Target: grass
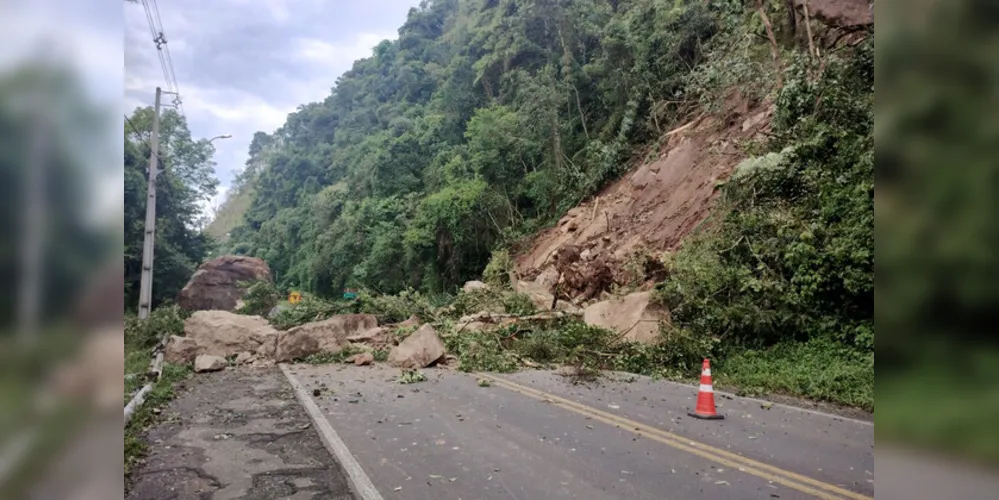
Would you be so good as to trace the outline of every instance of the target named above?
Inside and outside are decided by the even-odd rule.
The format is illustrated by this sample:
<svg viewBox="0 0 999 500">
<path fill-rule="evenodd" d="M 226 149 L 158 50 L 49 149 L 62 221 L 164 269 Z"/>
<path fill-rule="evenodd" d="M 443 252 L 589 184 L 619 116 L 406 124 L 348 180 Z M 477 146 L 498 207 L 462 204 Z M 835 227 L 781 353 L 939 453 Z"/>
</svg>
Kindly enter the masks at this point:
<svg viewBox="0 0 999 500">
<path fill-rule="evenodd" d="M 410 384 L 422 382 L 428 380 L 425 374 L 418 370 L 403 370 L 397 378 L 397 382 L 400 384 Z"/>
<path fill-rule="evenodd" d="M 609 369 L 676 380 L 697 381 L 705 352 L 712 361 L 715 385 L 748 396 L 781 394 L 834 403 L 874 411 L 874 353 L 864 354 L 830 340 L 818 339 L 807 342 L 786 342 L 764 350 L 750 350 L 732 346 L 721 350 L 711 341 L 673 336 L 670 341 L 654 346 L 611 342 L 614 336 L 611 332 L 586 325 L 577 319 L 566 319 L 545 324 L 533 325 L 519 324 L 484 332 L 443 333 L 442 338 L 448 350 L 459 358 L 461 371 L 513 372 L 526 365 L 548 367 L 561 364 L 574 366 L 584 372 Z"/>
<path fill-rule="evenodd" d="M 148 453 L 148 444 L 144 439 L 145 432 L 162 418 L 162 414 L 154 413 L 154 409 L 163 407 L 174 398 L 174 384 L 190 377 L 191 369 L 185 365 L 164 364 L 161 378 L 147 395 L 143 404 L 136 410 L 124 431 L 124 473 L 127 477 Z"/>
<path fill-rule="evenodd" d="M 152 358 L 152 354 L 151 349 L 139 348 L 130 346 L 126 346 L 124 379 L 124 400 L 123 407 L 131 398 L 146 382 L 145 372 L 148 368 Z"/>
<path fill-rule="evenodd" d="M 713 381 L 722 389 L 731 388 L 743 395 L 783 394 L 850 406 L 874 412 L 874 353 L 862 354 L 847 349 L 830 341 L 818 339 L 801 343 L 783 343 L 762 351 L 748 350 L 738 351 L 718 360 L 713 360 Z"/>
</svg>

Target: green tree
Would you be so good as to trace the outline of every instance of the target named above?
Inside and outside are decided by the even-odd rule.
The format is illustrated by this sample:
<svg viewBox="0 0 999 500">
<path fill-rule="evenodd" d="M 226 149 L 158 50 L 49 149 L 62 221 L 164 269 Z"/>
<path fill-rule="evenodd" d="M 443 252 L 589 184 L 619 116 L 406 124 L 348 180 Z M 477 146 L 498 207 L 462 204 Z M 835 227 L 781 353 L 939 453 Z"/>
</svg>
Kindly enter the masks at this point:
<svg viewBox="0 0 999 500">
<path fill-rule="evenodd" d="M 211 242 L 208 236 L 197 229 L 201 215 L 200 202 L 209 198 L 215 194 L 218 182 L 214 177 L 213 146 L 206 140 L 194 140 L 187 127 L 186 119 L 175 111 L 169 109 L 162 112 L 160 128 L 159 174 L 157 178 L 156 225 L 153 306 L 175 297 L 210 250 Z M 151 132 L 153 116 L 153 108 L 136 108 L 126 120 L 124 131 L 124 160 L 125 176 L 124 197 L 125 286 L 126 310 L 137 304 L 141 273 Z"/>
</svg>

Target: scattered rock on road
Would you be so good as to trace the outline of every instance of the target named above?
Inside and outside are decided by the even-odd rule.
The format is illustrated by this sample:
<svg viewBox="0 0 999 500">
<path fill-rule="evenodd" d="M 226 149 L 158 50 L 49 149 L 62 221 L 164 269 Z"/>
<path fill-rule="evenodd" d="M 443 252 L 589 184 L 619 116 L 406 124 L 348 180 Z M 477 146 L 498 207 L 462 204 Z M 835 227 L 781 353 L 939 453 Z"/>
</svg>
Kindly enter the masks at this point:
<svg viewBox="0 0 999 500">
<path fill-rule="evenodd" d="M 364 366 L 369 365 L 374 362 L 374 355 L 370 352 L 365 352 L 353 356 L 353 363 L 357 366 Z"/>
<path fill-rule="evenodd" d="M 224 369 L 228 364 L 225 358 L 218 356 L 202 354 L 197 356 L 195 360 L 194 369 L 195 372 L 203 372 L 218 371 Z"/>
<path fill-rule="evenodd" d="M 392 349 L 389 355 L 389 363 L 393 366 L 406 369 L 414 369 L 423 368 L 433 363 L 445 355 L 446 349 L 433 326 L 428 324 L 421 327 L 397 346 Z"/>
</svg>

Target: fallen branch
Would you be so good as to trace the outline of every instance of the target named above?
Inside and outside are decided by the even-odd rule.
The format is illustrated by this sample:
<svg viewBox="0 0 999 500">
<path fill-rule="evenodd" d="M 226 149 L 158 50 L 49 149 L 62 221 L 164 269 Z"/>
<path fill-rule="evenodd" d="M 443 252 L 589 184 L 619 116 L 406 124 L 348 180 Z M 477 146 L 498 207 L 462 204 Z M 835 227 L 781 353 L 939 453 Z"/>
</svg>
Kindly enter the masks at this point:
<svg viewBox="0 0 999 500">
<path fill-rule="evenodd" d="M 701 118 L 705 115 L 703 113 L 693 120 L 684 125 L 674 129 L 664 134 L 664 137 L 667 137 L 682 131 L 690 127 L 699 122 Z"/>
<path fill-rule="evenodd" d="M 816 58 L 820 58 L 820 54 L 818 50 L 814 45 L 812 32 L 810 26 L 810 17 L 809 4 L 808 0 L 804 0 L 803 5 L 805 20 L 806 33 L 808 39 L 809 53 Z"/>
</svg>

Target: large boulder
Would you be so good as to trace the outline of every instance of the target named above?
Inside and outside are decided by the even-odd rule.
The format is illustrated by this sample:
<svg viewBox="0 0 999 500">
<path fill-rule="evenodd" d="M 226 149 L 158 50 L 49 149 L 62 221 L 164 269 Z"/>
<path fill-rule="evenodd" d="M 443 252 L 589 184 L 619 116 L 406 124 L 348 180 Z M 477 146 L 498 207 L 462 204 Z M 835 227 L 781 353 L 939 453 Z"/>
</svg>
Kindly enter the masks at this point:
<svg viewBox="0 0 999 500">
<path fill-rule="evenodd" d="M 377 326 L 377 317 L 370 314 L 345 314 L 332 316 L 326 320 L 300 325 L 278 335 L 274 359 L 280 362 L 292 360 L 320 352 L 338 352 L 349 344 L 348 338 L 353 337 L 373 329 Z"/>
<path fill-rule="evenodd" d="M 246 290 L 239 286 L 239 282 L 272 281 L 271 272 L 266 262 L 259 258 L 235 255 L 216 258 L 201 265 L 177 296 L 177 304 L 184 309 L 192 311 L 205 310 L 219 310 L 232 311 L 236 309 Z"/>
<path fill-rule="evenodd" d="M 281 362 L 293 361 L 316 353 L 321 352 L 319 341 L 316 337 L 310 336 L 308 333 L 287 331 L 279 334 L 276 350 L 273 356 L 276 361 Z M 324 350 L 328 352 L 338 352 L 345 347 L 338 344 L 327 344 Z"/>
<path fill-rule="evenodd" d="M 592 304 L 583 311 L 584 322 L 590 325 L 605 328 L 622 335 L 622 340 L 650 344 L 659 341 L 660 323 L 668 320 L 668 312 L 663 308 L 651 302 L 651 292 L 646 291 L 630 294 L 620 298 L 614 298 Z"/>
<path fill-rule="evenodd" d="M 192 338 L 172 335 L 168 340 L 165 346 L 164 353 L 164 360 L 169 363 L 178 364 L 185 364 L 190 363 L 194 360 L 198 353 L 198 345 Z"/>
<path fill-rule="evenodd" d="M 240 315 L 225 311 L 196 311 L 184 322 L 185 336 L 197 345 L 197 354 L 206 354 L 220 356 L 227 356 L 246 351 L 253 352 L 266 351 L 273 348 L 279 333 L 261 317 Z"/>
<path fill-rule="evenodd" d="M 366 345 L 375 348 L 383 348 L 391 346 L 395 337 L 392 329 L 387 327 L 379 326 L 359 333 L 348 336 L 346 340 L 355 345 Z"/>
<path fill-rule="evenodd" d="M 425 324 L 390 351 L 388 360 L 391 365 L 399 368 L 410 369 L 424 368 L 443 357 L 447 351 L 432 325 Z"/>
</svg>

